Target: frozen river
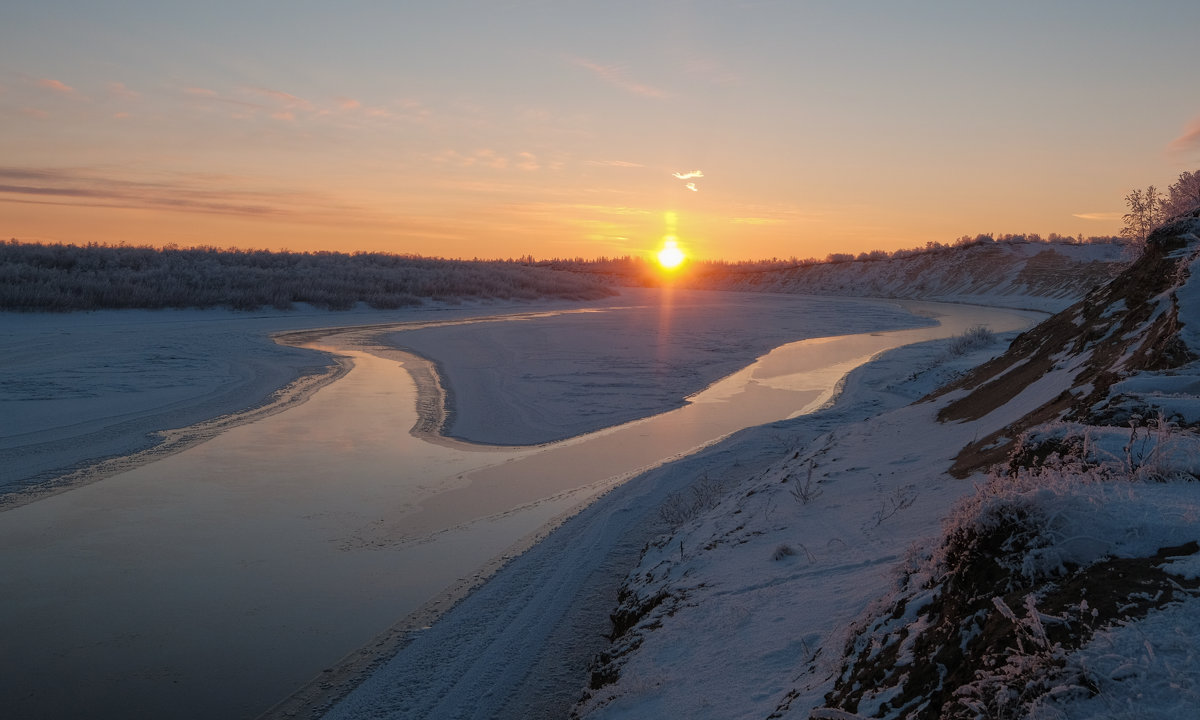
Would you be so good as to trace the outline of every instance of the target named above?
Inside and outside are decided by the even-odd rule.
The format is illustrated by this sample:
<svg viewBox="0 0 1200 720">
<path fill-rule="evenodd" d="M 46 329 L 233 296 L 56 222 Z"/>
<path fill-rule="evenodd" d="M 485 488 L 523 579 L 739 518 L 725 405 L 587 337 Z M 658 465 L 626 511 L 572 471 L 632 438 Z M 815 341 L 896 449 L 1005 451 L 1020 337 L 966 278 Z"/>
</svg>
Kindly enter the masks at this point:
<svg viewBox="0 0 1200 720">
<path fill-rule="evenodd" d="M 850 370 L 890 347 L 957 334 L 979 322 L 1001 332 L 1029 325 L 1028 313 L 936 305 L 940 326 L 807 340 L 785 345 L 691 397 L 684 407 L 552 444 L 523 448 L 497 448 L 413 435 L 419 398 L 412 372 L 427 370 L 426 361 L 376 347 L 378 330 L 331 333 L 310 343 L 353 364 L 349 373 L 286 411 L 227 430 L 209 441 L 113 477 L 0 513 L 0 639 L 0 705 L 15 717 L 254 717 L 392 627 L 392 634 L 423 625 L 511 554 L 527 546 L 552 523 L 634 474 L 710 444 L 737 430 L 811 411 L 829 400 L 837 383 Z"/>
</svg>

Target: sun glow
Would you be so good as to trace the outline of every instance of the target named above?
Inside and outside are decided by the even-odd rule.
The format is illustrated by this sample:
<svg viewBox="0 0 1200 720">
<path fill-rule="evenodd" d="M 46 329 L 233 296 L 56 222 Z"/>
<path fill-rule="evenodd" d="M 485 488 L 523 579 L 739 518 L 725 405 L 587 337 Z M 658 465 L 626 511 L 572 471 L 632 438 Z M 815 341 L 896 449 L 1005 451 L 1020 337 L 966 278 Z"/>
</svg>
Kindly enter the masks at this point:
<svg viewBox="0 0 1200 720">
<path fill-rule="evenodd" d="M 674 269 L 681 265 L 685 258 L 685 255 L 674 238 L 669 237 L 665 239 L 663 248 L 658 252 L 657 257 L 659 264 L 665 269 Z"/>
</svg>

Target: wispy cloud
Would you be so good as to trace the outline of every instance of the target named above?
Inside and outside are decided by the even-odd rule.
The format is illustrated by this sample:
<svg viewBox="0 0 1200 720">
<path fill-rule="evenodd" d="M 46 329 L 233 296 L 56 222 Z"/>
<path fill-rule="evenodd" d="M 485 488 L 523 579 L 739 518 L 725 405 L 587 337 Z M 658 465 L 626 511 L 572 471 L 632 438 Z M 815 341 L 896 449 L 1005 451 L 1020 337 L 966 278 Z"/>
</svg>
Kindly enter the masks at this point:
<svg viewBox="0 0 1200 720">
<path fill-rule="evenodd" d="M 511 157 L 490 148 L 483 148 L 470 153 L 465 153 L 452 149 L 445 150 L 432 157 L 434 163 L 462 168 L 488 168 L 496 170 L 503 170 L 509 167 L 528 172 L 536 171 L 546 167 L 552 170 L 557 169 L 558 165 L 553 162 L 546 164 L 533 153 L 525 151 L 519 152 Z"/>
<path fill-rule="evenodd" d="M 489 148 L 485 148 L 476 152 L 475 157 L 478 162 L 483 165 L 495 169 L 503 169 L 508 166 L 509 162 L 508 158 Z"/>
<path fill-rule="evenodd" d="M 463 168 L 469 168 L 494 162 L 496 158 L 495 152 L 489 149 L 478 150 L 473 153 L 462 153 L 453 149 L 448 149 L 440 153 L 433 158 L 434 162 L 443 165 L 450 165 Z"/>
<path fill-rule="evenodd" d="M 516 167 L 522 170 L 529 171 L 535 171 L 541 169 L 541 164 L 533 153 L 525 152 L 518 153 Z"/>
<path fill-rule="evenodd" d="M 1200 116 L 1193 119 L 1185 129 L 1181 135 L 1171 142 L 1168 146 L 1169 153 L 1180 154 L 1196 150 L 1200 150 Z"/>
<path fill-rule="evenodd" d="M 354 209 L 312 193 L 266 192 L 250 189 L 229 189 L 238 183 L 237 179 L 196 175 L 177 175 L 165 180 L 140 180 L 77 169 L 0 167 L 0 201 L 31 204 L 71 205 L 108 208 L 154 210 L 255 217 L 304 218 L 308 220 L 339 217 L 354 213 Z"/>
<path fill-rule="evenodd" d="M 600 80 L 630 93 L 644 97 L 655 98 L 666 98 L 669 94 L 661 89 L 650 85 L 638 82 L 630 78 L 625 68 L 618 65 L 603 65 L 583 58 L 571 57 L 570 62 L 589 71 Z"/>
<path fill-rule="evenodd" d="M 610 167 L 633 168 L 641 168 L 645 167 L 643 164 L 632 162 L 617 160 L 607 160 L 603 161 L 589 160 L 584 164 L 595 166 Z"/>
<path fill-rule="evenodd" d="M 135 99 L 139 97 L 138 93 L 128 88 L 124 83 L 118 82 L 110 82 L 107 86 L 108 93 L 112 96 L 124 99 Z"/>
<path fill-rule="evenodd" d="M 657 213 L 646 209 L 621 205 L 612 205 L 577 203 L 534 202 L 520 206 L 523 212 L 530 214 L 536 214 L 559 218 L 569 218 L 592 215 L 628 217 L 648 217 Z"/>
<path fill-rule="evenodd" d="M 49 78 L 42 78 L 37 81 L 37 86 L 64 94 L 74 94 L 76 89 L 58 80 Z"/>
<path fill-rule="evenodd" d="M 693 192 L 698 192 L 698 188 L 694 182 L 688 182 L 685 186 L 687 189 Z"/>
<path fill-rule="evenodd" d="M 1095 221 L 1107 221 L 1122 220 L 1123 214 L 1119 212 L 1094 212 L 1092 213 L 1075 213 L 1071 216 L 1079 219 Z"/>
<path fill-rule="evenodd" d="M 756 226 L 780 224 L 783 220 L 776 218 L 754 217 L 732 217 L 729 222 L 736 224 Z"/>
<path fill-rule="evenodd" d="M 433 113 L 418 101 L 406 99 L 393 102 L 387 107 L 369 105 L 358 99 L 343 95 L 313 100 L 277 89 L 259 86 L 243 86 L 230 90 L 217 90 L 204 87 L 191 86 L 182 88 L 182 93 L 194 99 L 202 110 L 212 112 L 221 107 L 232 108 L 231 117 L 239 120 L 257 117 L 268 117 L 282 122 L 295 123 L 316 120 L 343 124 L 349 127 L 357 127 L 356 122 L 365 119 L 374 121 L 387 120 L 401 120 L 417 123 L 427 122 Z"/>
<path fill-rule="evenodd" d="M 305 111 L 311 111 L 315 108 L 311 102 L 303 98 L 282 91 L 259 87 L 245 87 L 241 90 L 249 95 L 266 99 L 283 108 L 290 111 L 300 110 Z"/>
<path fill-rule="evenodd" d="M 741 81 L 741 76 L 731 70 L 714 58 L 697 55 L 694 49 L 688 49 L 679 57 L 678 62 L 685 71 L 714 85 L 728 85 L 737 83 Z"/>
</svg>

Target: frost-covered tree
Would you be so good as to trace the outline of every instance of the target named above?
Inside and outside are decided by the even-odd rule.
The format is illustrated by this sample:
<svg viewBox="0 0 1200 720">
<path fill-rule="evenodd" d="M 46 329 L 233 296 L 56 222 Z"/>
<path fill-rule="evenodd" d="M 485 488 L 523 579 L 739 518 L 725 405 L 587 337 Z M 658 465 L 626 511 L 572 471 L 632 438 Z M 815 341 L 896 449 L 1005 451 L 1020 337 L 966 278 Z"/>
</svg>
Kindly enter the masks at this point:
<svg viewBox="0 0 1200 720">
<path fill-rule="evenodd" d="M 1143 190 L 1135 189 L 1125 196 L 1125 201 L 1128 211 L 1123 216 L 1124 226 L 1120 234 L 1138 245 L 1142 245 L 1151 232 L 1168 221 L 1180 215 L 1200 209 L 1200 171 L 1185 172 L 1181 173 L 1175 182 L 1162 192 L 1152 185 Z"/>
<path fill-rule="evenodd" d="M 1168 188 L 1165 199 L 1165 219 L 1173 218 L 1200 208 L 1200 171 L 1184 171 L 1179 176 L 1176 182 Z"/>
<path fill-rule="evenodd" d="M 1151 232 L 1163 222 L 1165 215 L 1165 197 L 1155 186 L 1151 185 L 1144 190 L 1135 189 L 1125 196 L 1125 203 L 1130 210 L 1123 215 L 1124 225 L 1121 232 L 1121 236 L 1127 238 L 1137 245 L 1143 245 Z"/>
</svg>

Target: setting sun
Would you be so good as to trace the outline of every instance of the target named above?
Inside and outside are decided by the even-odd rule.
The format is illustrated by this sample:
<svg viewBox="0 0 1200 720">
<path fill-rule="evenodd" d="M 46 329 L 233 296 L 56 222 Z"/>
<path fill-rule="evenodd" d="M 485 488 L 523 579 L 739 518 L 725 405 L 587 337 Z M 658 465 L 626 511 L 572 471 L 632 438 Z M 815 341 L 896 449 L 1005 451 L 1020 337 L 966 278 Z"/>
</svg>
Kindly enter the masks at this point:
<svg viewBox="0 0 1200 720">
<path fill-rule="evenodd" d="M 657 257 L 659 264 L 666 269 L 673 269 L 679 266 L 685 260 L 685 255 L 678 245 L 676 240 L 669 238 L 664 241 L 664 247 L 658 252 Z"/>
</svg>

